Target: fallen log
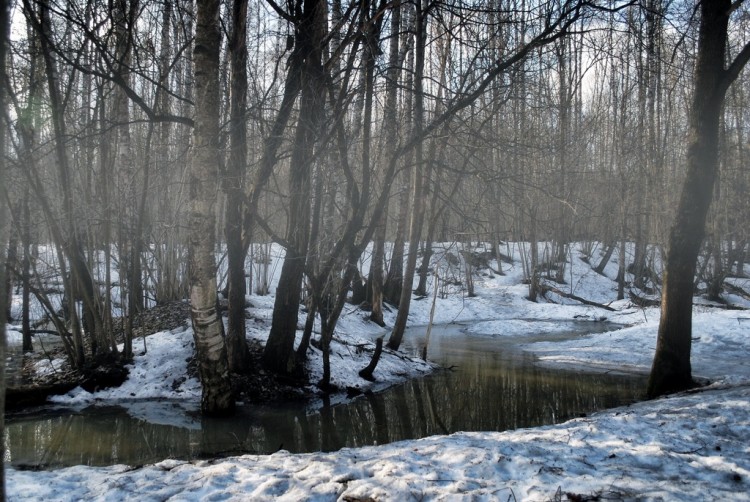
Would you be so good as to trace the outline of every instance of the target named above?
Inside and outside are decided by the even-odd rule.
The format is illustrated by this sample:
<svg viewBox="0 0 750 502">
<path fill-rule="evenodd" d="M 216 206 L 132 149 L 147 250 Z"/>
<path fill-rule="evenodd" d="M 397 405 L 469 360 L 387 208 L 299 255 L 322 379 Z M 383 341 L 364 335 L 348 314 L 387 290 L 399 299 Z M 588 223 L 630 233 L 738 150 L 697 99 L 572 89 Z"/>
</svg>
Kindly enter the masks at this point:
<svg viewBox="0 0 750 502">
<path fill-rule="evenodd" d="M 548 284 L 541 284 L 540 286 L 542 295 L 546 295 L 546 293 L 551 292 L 566 298 L 574 300 L 586 305 L 592 306 L 606 310 L 611 311 L 617 311 L 613 307 L 586 299 L 573 294 L 565 292 Z"/>
<path fill-rule="evenodd" d="M 738 286 L 728 282 L 724 282 L 724 287 L 727 291 L 736 295 L 740 296 L 745 299 L 750 300 L 750 292 L 749 292 Z"/>
<path fill-rule="evenodd" d="M 633 291 L 629 289 L 628 295 L 632 303 L 637 306 L 641 308 L 651 307 L 655 307 L 660 305 L 660 300 L 656 299 L 646 298 L 638 295 Z"/>
<path fill-rule="evenodd" d="M 63 382 L 51 384 L 38 384 L 7 388 L 5 392 L 5 402 L 6 410 L 13 410 L 46 404 L 48 396 L 65 394 L 79 385 L 78 382 Z"/>
</svg>

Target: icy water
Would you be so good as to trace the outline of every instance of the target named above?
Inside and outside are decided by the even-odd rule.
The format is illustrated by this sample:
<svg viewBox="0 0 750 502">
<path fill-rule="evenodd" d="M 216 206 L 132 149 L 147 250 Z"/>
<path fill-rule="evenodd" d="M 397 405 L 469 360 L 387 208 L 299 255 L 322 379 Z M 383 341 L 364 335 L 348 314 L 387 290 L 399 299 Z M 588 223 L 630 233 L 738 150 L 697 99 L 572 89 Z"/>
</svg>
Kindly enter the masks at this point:
<svg viewBox="0 0 750 502">
<path fill-rule="evenodd" d="M 346 403 L 311 410 L 303 403 L 272 406 L 246 406 L 232 419 L 206 419 L 171 402 L 133 402 L 122 406 L 94 407 L 78 410 L 51 407 L 6 417 L 6 461 L 19 468 L 50 468 L 72 465 L 146 464 L 167 458 L 192 459 L 247 453 L 267 454 L 282 449 L 294 452 L 330 451 L 342 448 L 385 443 L 459 431 L 495 431 L 557 423 L 598 410 L 630 403 L 643 398 L 645 377 L 609 374 L 592 374 L 540 368 L 534 364 L 534 357 L 517 349 L 520 343 L 551 338 L 542 334 L 504 339 L 464 335 L 460 325 L 439 326 L 432 331 L 428 357 L 451 369 L 393 387 L 383 392 L 361 396 Z M 408 349 L 421 354 L 425 329 L 414 328 L 407 335 Z M 571 332 L 563 337 L 578 336 L 598 329 L 593 323 L 571 323 Z"/>
</svg>

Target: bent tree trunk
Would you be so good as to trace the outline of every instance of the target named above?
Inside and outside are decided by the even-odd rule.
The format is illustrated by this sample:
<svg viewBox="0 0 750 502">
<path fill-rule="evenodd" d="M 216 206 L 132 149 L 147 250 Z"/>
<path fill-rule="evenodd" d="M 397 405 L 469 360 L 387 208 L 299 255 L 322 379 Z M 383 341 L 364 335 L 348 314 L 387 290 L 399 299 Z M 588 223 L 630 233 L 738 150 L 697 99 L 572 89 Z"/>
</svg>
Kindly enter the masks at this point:
<svg viewBox="0 0 750 502">
<path fill-rule="evenodd" d="M 728 21 L 731 10 L 731 0 L 705 0 L 700 4 L 701 15 L 693 101 L 690 112 L 689 142 L 687 156 L 687 172 L 673 225 L 669 237 L 657 345 L 648 386 L 648 396 L 652 397 L 689 388 L 693 385 L 690 359 L 692 328 L 692 309 L 693 283 L 698 255 L 705 231 L 705 222 L 711 201 L 718 168 L 718 134 L 721 109 L 727 89 L 750 57 L 750 44 L 746 45 L 729 68 L 724 69 Z"/>
<path fill-rule="evenodd" d="M 221 35 L 219 29 L 219 0 L 197 0 L 197 20 L 194 51 L 196 96 L 195 105 L 195 125 L 193 135 L 194 143 L 189 182 L 190 195 L 189 260 L 191 315 L 202 386 L 201 410 L 205 414 L 218 415 L 230 413 L 234 408 L 229 379 L 226 349 L 216 305 L 216 267 L 214 254 L 216 227 L 215 204 L 218 188 L 217 181 L 219 122 L 219 55 Z"/>
</svg>

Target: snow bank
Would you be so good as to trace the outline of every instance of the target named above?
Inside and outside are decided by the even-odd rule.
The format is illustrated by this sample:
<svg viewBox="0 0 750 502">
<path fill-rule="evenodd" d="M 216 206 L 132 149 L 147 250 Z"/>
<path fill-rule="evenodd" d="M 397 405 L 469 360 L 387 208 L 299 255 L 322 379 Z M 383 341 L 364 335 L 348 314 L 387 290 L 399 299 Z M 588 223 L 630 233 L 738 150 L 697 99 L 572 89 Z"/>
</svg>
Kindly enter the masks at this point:
<svg viewBox="0 0 750 502">
<path fill-rule="evenodd" d="M 192 462 L 169 460 L 134 470 L 123 465 L 104 468 L 75 467 L 43 472 L 8 471 L 8 500 L 96 500 L 101 501 L 150 500 L 248 500 L 315 501 L 356 500 L 553 500 L 566 494 L 622 500 L 750 500 L 750 449 L 746 444 L 750 433 L 750 386 L 739 386 L 696 392 L 608 411 L 554 426 L 500 433 L 461 433 L 375 447 L 344 449 L 336 453 L 292 454 L 281 452 L 268 456 L 249 455 L 218 460 Z"/>
</svg>

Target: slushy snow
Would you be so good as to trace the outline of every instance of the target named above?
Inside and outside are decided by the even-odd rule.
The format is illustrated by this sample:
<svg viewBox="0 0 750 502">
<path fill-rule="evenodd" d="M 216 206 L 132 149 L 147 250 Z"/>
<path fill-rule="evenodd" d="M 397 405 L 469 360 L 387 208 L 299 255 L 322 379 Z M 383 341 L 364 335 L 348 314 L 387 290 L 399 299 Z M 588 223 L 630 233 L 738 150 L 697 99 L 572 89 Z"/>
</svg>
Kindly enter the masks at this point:
<svg viewBox="0 0 750 502">
<path fill-rule="evenodd" d="M 704 301 L 694 309 L 692 362 L 695 376 L 711 382 L 705 388 L 602 412 L 556 425 L 502 432 L 465 432 L 363 448 L 347 448 L 331 453 L 251 455 L 196 461 L 166 460 L 139 468 L 121 465 L 100 468 L 81 466 L 36 472 L 7 469 L 8 500 L 190 501 L 205 500 L 381 500 L 669 500 L 750 500 L 750 302 L 736 295 L 728 299 L 741 310 L 725 310 Z M 539 364 L 592 371 L 648 373 L 653 356 L 660 310 L 636 308 L 627 300 L 614 302 L 616 265 L 610 264 L 601 277 L 572 252 L 568 292 L 615 308 L 612 312 L 558 297 L 552 302 L 528 302 L 519 263 L 503 264 L 505 275 L 486 274 L 475 278 L 476 297 L 468 298 L 459 290 L 440 293 L 436 300 L 434 323 L 472 322 L 467 332 L 476 337 L 510 337 L 527 333 L 529 321 L 543 322 L 550 333 L 559 328 L 557 322 L 575 319 L 608 320 L 624 327 L 566 341 L 527 343 L 523 348 L 539 357 Z M 148 352 L 135 358 L 128 381 L 121 388 L 90 394 L 80 389 L 55 399 L 69 404 L 159 397 L 182 400 L 197 407 L 201 386 L 194 378 L 175 383 L 153 369 L 169 367 L 170 375 L 180 374 L 193 348 L 190 329 L 161 333 L 147 338 Z M 348 357 L 386 331 L 364 320 L 363 312 L 349 306 L 338 325 L 334 350 Z M 376 371 L 381 386 L 428 373 L 433 367 L 417 360 L 392 357 L 381 362 Z M 371 385 L 356 376 L 369 354 L 337 366 L 333 381 L 341 387 Z M 432 298 L 412 302 L 410 325 L 428 324 Z M 273 297 L 251 297 L 256 318 L 269 316 Z M 268 324 L 249 323 L 249 336 L 265 340 Z M 314 377 L 321 369 L 319 351 L 310 354 L 309 368 Z M 732 279 L 744 291 L 750 290 L 750 279 Z M 441 278 L 447 276 L 447 262 L 436 261 Z M 396 313 L 388 312 L 386 322 L 391 327 Z"/>
</svg>

